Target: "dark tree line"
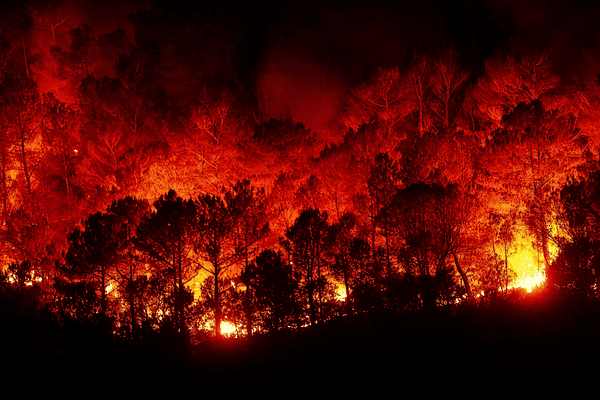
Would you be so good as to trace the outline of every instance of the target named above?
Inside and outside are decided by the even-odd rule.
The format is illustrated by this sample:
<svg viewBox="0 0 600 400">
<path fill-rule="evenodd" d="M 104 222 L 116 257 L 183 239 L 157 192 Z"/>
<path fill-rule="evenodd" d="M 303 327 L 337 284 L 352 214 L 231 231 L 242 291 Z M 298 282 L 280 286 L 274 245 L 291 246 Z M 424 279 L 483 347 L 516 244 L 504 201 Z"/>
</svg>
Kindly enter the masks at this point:
<svg viewBox="0 0 600 400">
<path fill-rule="evenodd" d="M 374 241 L 370 232 L 360 230 L 357 214 L 345 213 L 335 222 L 330 222 L 328 213 L 315 208 L 304 208 L 277 244 L 272 242 L 269 226 L 270 214 L 263 191 L 252 187 L 248 179 L 239 182 L 222 196 L 202 195 L 196 199 L 184 200 L 172 190 L 160 197 L 151 208 L 147 202 L 129 197 L 116 201 L 104 211 L 87 216 L 82 227 L 72 231 L 68 238 L 68 248 L 55 287 L 64 313 L 74 316 L 100 316 L 113 319 L 131 336 L 138 339 L 142 329 L 168 329 L 185 338 L 208 318 L 217 336 L 224 319 L 245 329 L 247 335 L 255 331 L 277 331 L 315 325 L 341 315 L 386 308 L 402 311 L 449 305 L 465 300 L 470 292 L 470 283 L 460 261 L 466 248 L 470 212 L 469 199 L 458 194 L 455 188 L 421 184 L 391 191 L 392 195 L 379 207 L 374 221 L 378 230 L 384 217 L 389 228 Z M 201 277 L 202 288 L 195 298 L 190 283 Z M 85 289 L 87 296 L 69 296 L 72 291 Z M 378 159 L 390 161 L 383 153 Z"/>
<path fill-rule="evenodd" d="M 417 184 L 391 190 L 389 198 L 381 203 L 373 222 L 379 234 L 373 243 L 371 231 L 360 229 L 358 215 L 345 212 L 337 222 L 330 222 L 328 213 L 315 208 L 304 208 L 278 242 L 273 242 L 269 221 L 272 216 L 263 190 L 253 187 L 248 179 L 239 182 L 221 196 L 203 195 L 186 201 L 171 190 L 151 205 L 147 201 L 126 197 L 115 201 L 104 211 L 91 214 L 69 234 L 67 250 L 55 273 L 53 288 L 43 288 L 41 275 L 31 260 L 11 264 L 3 276 L 3 283 L 36 304 L 48 304 L 57 317 L 66 321 L 103 321 L 129 340 L 141 340 L 151 332 L 164 332 L 189 340 L 190 335 L 213 330 L 219 337 L 221 322 L 228 321 L 247 334 L 295 329 L 318 324 L 339 316 L 385 309 L 407 311 L 448 306 L 474 300 L 472 286 L 483 287 L 476 270 L 467 269 L 468 261 L 478 251 L 473 230 L 474 212 L 473 199 L 451 186 Z M 597 296 L 597 172 L 586 180 L 568 184 L 557 199 L 564 234 L 559 238 L 559 254 L 547 271 L 549 288 L 566 294 L 593 297 Z M 381 154 L 375 163 L 389 164 L 388 156 Z M 382 167 L 374 164 L 370 174 L 380 174 Z M 194 292 L 193 282 L 202 283 L 200 291 Z"/>
</svg>

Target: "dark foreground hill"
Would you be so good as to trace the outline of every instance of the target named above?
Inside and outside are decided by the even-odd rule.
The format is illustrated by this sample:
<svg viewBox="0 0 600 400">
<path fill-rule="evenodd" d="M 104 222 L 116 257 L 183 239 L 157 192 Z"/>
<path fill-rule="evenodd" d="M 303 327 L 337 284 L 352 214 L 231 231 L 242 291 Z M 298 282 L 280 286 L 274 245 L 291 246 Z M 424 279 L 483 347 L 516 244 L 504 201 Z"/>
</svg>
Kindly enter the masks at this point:
<svg viewBox="0 0 600 400">
<path fill-rule="evenodd" d="M 451 310 L 439 310 L 409 314 L 377 313 L 346 317 L 315 328 L 280 337 L 259 337 L 243 343 L 224 344 L 206 351 L 204 359 L 199 355 L 196 361 L 202 376 L 229 384 L 238 381 L 243 387 L 245 382 L 285 382 L 291 385 L 324 384 L 348 391 L 360 387 L 382 388 L 401 390 L 419 385 L 428 391 L 438 391 L 449 385 L 448 389 L 482 384 L 510 388 L 551 382 L 555 385 L 568 385 L 595 381 L 599 371 L 598 360 L 600 353 L 600 303 L 587 301 L 583 302 L 532 295 L 475 306 L 465 306 Z"/>
<path fill-rule="evenodd" d="M 257 336 L 250 339 L 227 339 L 220 342 L 208 341 L 188 348 L 160 337 L 141 346 L 119 343 L 94 331 L 93 325 L 73 328 L 66 332 L 44 316 L 33 319 L 3 315 L 2 326 L 3 365 L 9 369 L 3 376 L 15 385 L 36 385 L 52 390 L 68 387 L 80 390 L 107 389 L 116 385 L 135 391 L 169 387 L 173 394 L 192 386 L 204 393 L 229 393 L 238 396 L 261 393 L 268 393 L 281 396 L 299 392 L 313 393 L 350 394 L 357 390 L 386 393 L 391 390 L 398 394 L 419 389 L 423 394 L 471 390 L 474 386 L 484 385 L 498 391 L 513 391 L 516 387 L 542 385 L 578 387 L 595 381 L 599 371 L 598 360 L 600 353 L 600 303 L 530 295 L 456 308 L 406 314 L 382 312 L 344 317 L 313 328 L 274 336 Z"/>
</svg>

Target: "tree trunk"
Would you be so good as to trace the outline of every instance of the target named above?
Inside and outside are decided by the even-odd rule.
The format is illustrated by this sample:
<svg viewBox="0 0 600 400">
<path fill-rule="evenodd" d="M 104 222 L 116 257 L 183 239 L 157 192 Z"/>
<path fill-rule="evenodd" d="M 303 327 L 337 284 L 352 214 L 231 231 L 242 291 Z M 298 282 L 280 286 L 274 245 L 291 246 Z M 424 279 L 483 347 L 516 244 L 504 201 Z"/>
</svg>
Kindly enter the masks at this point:
<svg viewBox="0 0 600 400">
<path fill-rule="evenodd" d="M 455 250 L 452 250 L 452 253 L 455 265 L 457 270 L 461 277 L 463 281 L 463 283 L 467 292 L 468 299 L 472 299 L 472 294 L 468 278 L 465 271 L 462 268 L 458 260 L 458 257 Z"/>
<path fill-rule="evenodd" d="M 138 335 L 139 331 L 137 323 L 137 315 L 135 305 L 135 288 L 133 267 L 130 265 L 129 277 L 128 286 L 129 286 L 127 291 L 131 323 L 132 334 L 134 339 L 137 340 L 139 339 Z"/>
<path fill-rule="evenodd" d="M 103 264 L 101 267 L 101 292 L 102 290 L 101 297 L 101 313 L 104 318 L 106 315 L 107 305 L 106 288 L 107 290 L 106 279 L 106 268 Z"/>
<path fill-rule="evenodd" d="M 252 336 L 253 327 L 252 298 L 251 290 L 250 285 L 247 285 L 245 294 L 244 303 L 243 305 L 246 318 L 246 329 L 248 338 Z"/>
<path fill-rule="evenodd" d="M 187 328 L 186 324 L 184 300 L 185 292 L 183 280 L 182 249 L 181 243 L 179 243 L 176 258 L 174 282 L 174 291 L 175 297 L 174 314 L 175 320 L 173 321 L 175 330 L 187 341 Z"/>
<path fill-rule="evenodd" d="M 20 147 L 21 165 L 22 163 L 23 172 L 25 177 L 28 196 L 31 196 L 32 192 L 31 179 L 29 170 L 28 166 L 26 148 L 26 141 L 24 132 L 21 132 L 20 143 L 19 142 Z"/>
<path fill-rule="evenodd" d="M 6 148 L 6 143 L 2 142 L 4 143 L 0 143 L 1 148 L 0 149 L 0 162 L 1 174 L 0 179 L 2 180 L 0 184 L 0 191 L 2 198 L 2 210 L 0 214 L 2 218 L 2 221 L 6 221 L 8 218 L 8 206 L 9 202 L 8 185 L 8 156 Z"/>
<path fill-rule="evenodd" d="M 27 50 L 25 40 L 25 30 L 23 26 L 22 28 L 22 42 L 23 56 L 25 69 L 27 78 L 30 78 L 30 75 L 28 63 Z"/>
<path fill-rule="evenodd" d="M 214 288 L 213 296 L 214 306 L 215 328 L 215 334 L 216 338 L 222 338 L 221 329 L 221 323 L 222 313 L 220 301 L 219 279 L 220 273 L 220 268 L 217 261 L 213 261 L 214 273 L 214 285 L 213 290 Z"/>
<path fill-rule="evenodd" d="M 550 265 L 551 261 L 549 250 L 549 236 L 546 213 L 546 207 L 542 192 L 541 186 L 536 184 L 534 188 L 535 202 L 537 210 L 534 209 L 536 214 L 534 217 L 535 233 L 540 246 L 541 246 L 546 268 Z"/>
<path fill-rule="evenodd" d="M 185 312 L 185 306 L 184 302 L 185 296 L 185 289 L 183 281 L 183 273 L 181 259 L 178 264 L 178 294 L 177 298 L 178 316 L 178 321 L 179 325 L 178 329 L 181 335 L 185 338 L 187 338 L 187 330 Z"/>
<path fill-rule="evenodd" d="M 508 249 L 509 243 L 506 241 L 503 242 L 504 252 L 504 262 L 505 266 L 504 270 L 505 284 L 505 290 L 509 289 L 508 288 L 509 278 L 508 256 Z"/>
<path fill-rule="evenodd" d="M 387 216 L 386 216 L 384 224 L 384 231 L 386 250 L 386 275 L 387 279 L 391 279 L 391 260 L 390 253 L 389 236 L 389 232 L 388 225 Z"/>
<path fill-rule="evenodd" d="M 307 285 L 309 304 L 309 310 L 310 324 L 312 328 L 316 323 L 316 319 L 314 295 L 314 279 L 313 272 L 312 261 L 310 261 L 309 270 L 307 274 Z"/>
</svg>

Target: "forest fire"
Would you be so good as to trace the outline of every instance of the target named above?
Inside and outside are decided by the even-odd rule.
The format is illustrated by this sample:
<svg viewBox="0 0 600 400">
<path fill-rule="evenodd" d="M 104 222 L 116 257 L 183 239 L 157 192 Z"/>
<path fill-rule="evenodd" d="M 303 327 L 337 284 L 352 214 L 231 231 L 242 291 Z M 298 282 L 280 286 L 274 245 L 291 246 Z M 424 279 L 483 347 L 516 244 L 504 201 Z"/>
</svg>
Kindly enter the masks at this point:
<svg viewBox="0 0 600 400">
<path fill-rule="evenodd" d="M 597 298 L 600 287 L 598 260 L 600 229 L 600 49 L 596 25 L 590 26 L 585 47 L 561 54 L 559 44 L 528 39 L 521 20 L 497 22 L 508 13 L 485 1 L 478 10 L 455 5 L 471 17 L 453 24 L 446 8 L 429 5 L 369 4 L 368 11 L 324 5 L 297 8 L 294 4 L 245 5 L 240 11 L 219 4 L 148 2 L 128 9 L 84 10 L 71 1 L 14 2 L 2 7 L 0 22 L 0 187 L 1 289 L 19 294 L 66 326 L 71 320 L 92 326 L 115 325 L 112 331 L 124 341 L 152 341 L 155 335 L 171 335 L 186 344 L 196 337 L 234 337 L 273 334 L 326 324 L 337 318 L 391 313 L 406 314 L 460 308 L 466 299 L 476 304 L 486 292 L 508 299 L 511 289 L 542 290 L 546 286 L 573 296 Z M 386 17 L 380 23 L 364 20 L 363 12 Z M 468 35 L 458 27 L 468 22 L 476 25 Z"/>
<path fill-rule="evenodd" d="M 530 276 L 526 277 L 519 282 L 520 287 L 522 287 L 526 289 L 528 293 L 531 293 L 533 289 L 542 285 L 546 279 L 546 278 L 543 272 L 539 272 L 534 276 Z"/>
<path fill-rule="evenodd" d="M 347 293 L 346 289 L 344 285 L 336 282 L 335 287 L 335 299 L 340 302 L 345 302 L 347 298 Z"/>
<path fill-rule="evenodd" d="M 221 334 L 225 337 L 237 337 L 239 332 L 239 328 L 234 324 L 228 321 L 224 321 L 222 322 L 221 323 Z"/>
<path fill-rule="evenodd" d="M 513 281 L 508 285 L 508 289 L 517 288 L 525 288 L 529 294 L 533 289 L 542 286 L 546 279 L 545 269 L 539 260 L 539 255 L 534 249 L 529 249 L 529 251 L 523 251 L 513 256 L 512 261 L 516 275 Z"/>
</svg>

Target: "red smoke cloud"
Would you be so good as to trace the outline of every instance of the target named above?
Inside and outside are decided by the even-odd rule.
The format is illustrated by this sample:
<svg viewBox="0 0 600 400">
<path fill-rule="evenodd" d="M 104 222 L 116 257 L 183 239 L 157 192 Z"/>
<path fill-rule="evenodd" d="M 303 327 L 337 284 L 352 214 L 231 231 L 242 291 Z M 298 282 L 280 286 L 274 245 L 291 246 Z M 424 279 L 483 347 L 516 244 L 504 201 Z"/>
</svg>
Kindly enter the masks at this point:
<svg viewBox="0 0 600 400">
<path fill-rule="evenodd" d="M 346 86 L 341 79 L 334 76 L 326 64 L 308 56 L 299 54 L 288 48 L 279 48 L 268 51 L 262 62 L 257 82 L 257 89 L 261 112 L 268 118 L 284 119 L 290 118 L 303 123 L 312 130 L 321 132 L 337 113 L 340 107 L 339 99 L 343 96 Z"/>
</svg>

